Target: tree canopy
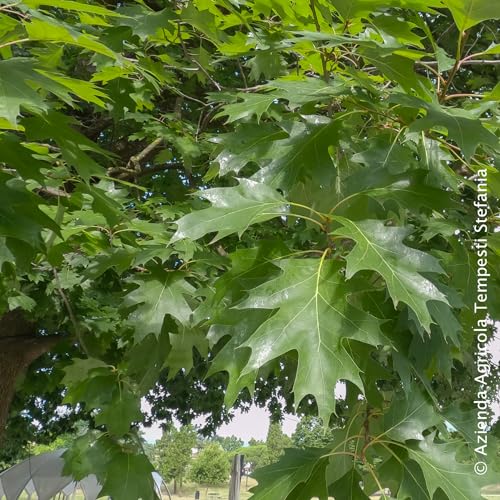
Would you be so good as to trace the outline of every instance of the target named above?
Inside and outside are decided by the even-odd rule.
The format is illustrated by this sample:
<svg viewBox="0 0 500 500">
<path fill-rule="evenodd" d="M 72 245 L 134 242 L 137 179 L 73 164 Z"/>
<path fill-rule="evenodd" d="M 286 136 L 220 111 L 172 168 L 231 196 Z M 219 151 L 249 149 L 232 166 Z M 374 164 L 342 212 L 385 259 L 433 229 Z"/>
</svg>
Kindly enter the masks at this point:
<svg viewBox="0 0 500 500">
<path fill-rule="evenodd" d="M 222 449 L 218 443 L 209 443 L 202 449 L 194 459 L 190 468 L 190 478 L 193 482 L 204 485 L 217 485 L 227 483 L 229 476 L 230 462 L 228 459 L 228 453 Z"/>
<path fill-rule="evenodd" d="M 309 447 L 323 448 L 328 446 L 334 441 L 335 437 L 333 429 L 326 427 L 322 424 L 321 420 L 313 416 L 304 416 L 299 422 L 292 436 L 292 442 L 294 447 L 299 448 L 311 448 Z"/>
<path fill-rule="evenodd" d="M 94 472 L 103 486 L 101 494 L 122 500 L 154 499 L 150 463 L 138 437 L 138 424 L 208 415 L 207 434 L 229 418 L 232 407 L 265 404 L 278 419 L 283 409 L 317 417 L 334 428 L 330 446 L 287 451 L 278 463 L 259 469 L 253 499 L 362 498 L 388 487 L 396 498 L 480 499 L 480 486 L 494 482 L 497 452 L 489 409 L 498 394 L 498 369 L 487 350 L 499 312 L 499 162 L 498 5 L 490 0 L 120 0 L 0 0 L 0 431 L 2 462 L 12 462 L 28 443 L 48 441 L 85 420 L 89 431 L 75 439 L 65 456 L 67 470 L 78 479 Z M 152 416 L 141 411 L 141 398 L 149 400 Z"/>
<path fill-rule="evenodd" d="M 182 486 L 182 480 L 186 476 L 189 464 L 190 464 L 193 450 L 197 444 L 197 434 L 195 430 L 192 426 L 183 426 L 178 429 L 174 427 L 163 433 L 161 439 L 156 442 L 153 450 L 154 464 L 157 470 L 166 481 L 174 480 L 174 487 L 173 494 L 177 493 L 177 482 Z"/>
<path fill-rule="evenodd" d="M 285 449 L 291 447 L 292 441 L 283 431 L 280 423 L 276 422 L 270 422 L 266 438 L 267 458 L 268 463 L 276 463 L 283 454 Z"/>
</svg>

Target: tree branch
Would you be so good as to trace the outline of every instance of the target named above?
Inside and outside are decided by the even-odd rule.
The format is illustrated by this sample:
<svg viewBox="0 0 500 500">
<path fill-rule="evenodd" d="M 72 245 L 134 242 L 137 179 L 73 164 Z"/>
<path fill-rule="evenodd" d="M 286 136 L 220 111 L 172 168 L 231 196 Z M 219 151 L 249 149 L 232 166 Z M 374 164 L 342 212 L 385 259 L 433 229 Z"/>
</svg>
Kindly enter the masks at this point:
<svg viewBox="0 0 500 500">
<path fill-rule="evenodd" d="M 130 157 L 125 167 L 121 166 L 108 169 L 107 174 L 110 176 L 120 179 L 125 179 L 137 175 L 141 175 L 142 170 L 140 164 L 144 160 L 162 144 L 164 139 L 160 137 L 149 144 L 137 154 Z"/>
<path fill-rule="evenodd" d="M 500 65 L 500 59 L 494 59 L 490 60 L 488 59 L 484 59 L 476 60 L 468 59 L 461 62 L 460 66 L 471 65 Z M 438 65 L 438 61 L 415 61 L 415 64 L 421 66 L 426 66 L 437 67 Z"/>
<path fill-rule="evenodd" d="M 185 44 L 182 38 L 181 23 L 178 23 L 178 36 L 180 43 L 181 47 L 186 58 L 188 59 L 196 65 L 216 88 L 220 92 L 223 88 L 209 73 L 203 66 L 201 63 L 194 58 L 189 53 Z"/>
<path fill-rule="evenodd" d="M 310 0 L 309 4 L 313 17 L 316 30 L 319 34 L 321 32 L 321 28 L 319 20 L 317 14 L 316 9 L 315 0 Z M 329 76 L 327 66 L 326 55 L 323 47 L 320 51 L 321 63 L 322 61 L 323 77 L 326 83 L 329 81 Z"/>
<path fill-rule="evenodd" d="M 175 170 L 184 169 L 184 165 L 182 161 L 173 163 L 158 165 L 154 167 L 150 167 L 144 168 L 136 175 L 139 177 L 141 177 L 161 172 L 165 170 Z"/>
<path fill-rule="evenodd" d="M 73 325 L 74 333 L 80 345 L 85 353 L 89 355 L 86 345 L 81 334 L 77 320 L 70 302 L 65 293 L 62 287 L 57 270 L 54 267 L 53 272 L 54 276 L 57 290 L 65 306 L 72 325 Z"/>
<path fill-rule="evenodd" d="M 63 197 L 68 198 L 71 196 L 68 193 L 59 189 L 50 187 L 41 187 L 43 188 L 38 188 L 33 191 L 43 197 Z"/>
</svg>

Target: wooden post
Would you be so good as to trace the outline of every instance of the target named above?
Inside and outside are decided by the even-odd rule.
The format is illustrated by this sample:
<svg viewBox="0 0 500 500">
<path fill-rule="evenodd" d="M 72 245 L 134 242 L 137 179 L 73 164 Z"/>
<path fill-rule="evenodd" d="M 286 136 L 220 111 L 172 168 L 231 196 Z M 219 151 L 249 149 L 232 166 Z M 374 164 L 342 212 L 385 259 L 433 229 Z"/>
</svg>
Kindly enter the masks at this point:
<svg viewBox="0 0 500 500">
<path fill-rule="evenodd" d="M 229 495 L 228 500 L 240 500 L 240 490 L 241 476 L 243 468 L 244 456 L 239 454 L 236 454 L 233 459 L 231 471 L 231 476 L 229 490 Z"/>
</svg>

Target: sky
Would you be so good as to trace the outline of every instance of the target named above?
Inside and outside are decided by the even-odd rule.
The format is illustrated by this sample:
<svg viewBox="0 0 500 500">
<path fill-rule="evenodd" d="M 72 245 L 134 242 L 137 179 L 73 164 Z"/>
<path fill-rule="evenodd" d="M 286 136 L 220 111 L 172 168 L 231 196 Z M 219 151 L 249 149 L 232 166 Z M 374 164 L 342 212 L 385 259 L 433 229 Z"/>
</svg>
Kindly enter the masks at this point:
<svg viewBox="0 0 500 500">
<path fill-rule="evenodd" d="M 237 410 L 233 419 L 229 424 L 222 425 L 216 433 L 220 436 L 229 436 L 234 435 L 243 440 L 246 444 L 252 438 L 259 440 L 265 440 L 267 433 L 269 422 L 270 413 L 265 409 L 260 408 L 253 406 L 247 414 Z M 500 323 L 497 323 L 494 338 L 490 344 L 490 351 L 493 357 L 492 361 L 498 364 L 500 361 Z M 295 429 L 299 419 L 294 415 L 286 414 L 282 423 L 282 427 L 285 434 L 291 436 Z M 159 425 L 154 425 L 150 428 L 143 428 L 143 434 L 146 440 L 152 443 L 161 438 L 162 431 Z M 493 404 L 493 413 L 495 419 L 500 416 L 500 404 Z M 338 385 L 337 390 L 337 395 L 342 397 L 343 390 Z M 148 404 L 143 400 L 143 411 L 148 411 Z M 195 425 L 203 422 L 202 417 L 193 422 Z"/>
<path fill-rule="evenodd" d="M 252 438 L 265 441 L 269 424 L 270 413 L 265 409 L 253 407 L 246 413 L 237 410 L 233 419 L 229 424 L 222 425 L 216 433 L 220 436 L 229 436 L 233 435 L 241 439 L 246 443 Z M 297 416 L 287 414 L 282 422 L 282 426 L 284 433 L 290 436 L 294 431 L 298 422 Z M 149 428 L 144 428 L 143 433 L 144 437 L 147 441 L 152 443 L 161 438 L 162 430 L 157 424 Z M 200 417 L 193 422 L 195 425 L 204 422 Z M 143 404 L 143 409 L 147 410 L 147 404 Z"/>
</svg>

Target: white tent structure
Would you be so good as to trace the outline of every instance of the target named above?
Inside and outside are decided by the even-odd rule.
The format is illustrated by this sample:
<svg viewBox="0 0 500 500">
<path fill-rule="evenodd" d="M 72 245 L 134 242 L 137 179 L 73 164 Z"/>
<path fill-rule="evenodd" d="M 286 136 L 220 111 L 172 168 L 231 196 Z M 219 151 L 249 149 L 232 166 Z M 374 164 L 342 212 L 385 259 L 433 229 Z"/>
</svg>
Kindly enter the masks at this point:
<svg viewBox="0 0 500 500">
<path fill-rule="evenodd" d="M 24 491 L 29 500 L 48 500 L 54 497 L 58 499 L 72 499 L 77 490 L 81 490 L 86 500 L 96 500 L 102 487 L 95 475 L 89 475 L 80 481 L 76 481 L 70 476 L 63 476 L 64 461 L 62 457 L 65 449 L 60 449 L 55 451 L 31 457 L 0 473 L 0 500 L 17 500 Z M 158 496 L 162 498 L 161 491 L 163 486 L 166 490 L 169 497 L 168 489 L 162 477 L 158 473 L 153 472 L 153 478 Z"/>
</svg>

